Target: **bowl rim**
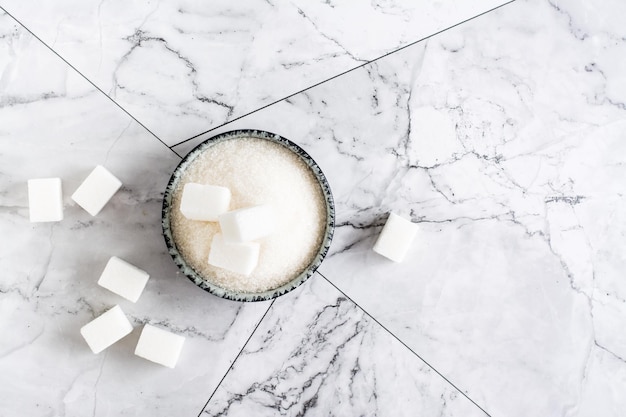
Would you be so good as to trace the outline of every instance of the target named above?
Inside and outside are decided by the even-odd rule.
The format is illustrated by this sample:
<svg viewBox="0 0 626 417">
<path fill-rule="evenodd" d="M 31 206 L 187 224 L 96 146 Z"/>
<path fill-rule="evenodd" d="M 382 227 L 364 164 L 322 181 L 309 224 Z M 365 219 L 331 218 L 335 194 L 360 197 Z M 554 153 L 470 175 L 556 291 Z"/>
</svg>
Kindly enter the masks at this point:
<svg viewBox="0 0 626 417">
<path fill-rule="evenodd" d="M 298 287 L 312 276 L 321 264 L 328 253 L 334 233 L 335 221 L 335 207 L 331 189 L 326 177 L 313 158 L 297 144 L 277 134 L 257 129 L 238 129 L 217 134 L 201 142 L 196 146 L 182 159 L 174 170 L 169 180 L 164 193 L 162 207 L 161 219 L 163 234 L 168 251 L 174 262 L 185 276 L 199 287 L 212 294 L 229 300 L 250 302 L 270 300 L 287 293 Z M 326 223 L 322 243 L 311 263 L 298 275 L 288 282 L 277 288 L 263 292 L 253 293 L 232 291 L 218 286 L 206 280 L 188 264 L 177 248 L 173 236 L 170 224 L 173 195 L 183 174 L 188 166 L 206 149 L 220 142 L 241 138 L 247 138 L 264 139 L 281 145 L 293 152 L 310 168 L 321 187 L 325 202 L 326 210 Z"/>
</svg>

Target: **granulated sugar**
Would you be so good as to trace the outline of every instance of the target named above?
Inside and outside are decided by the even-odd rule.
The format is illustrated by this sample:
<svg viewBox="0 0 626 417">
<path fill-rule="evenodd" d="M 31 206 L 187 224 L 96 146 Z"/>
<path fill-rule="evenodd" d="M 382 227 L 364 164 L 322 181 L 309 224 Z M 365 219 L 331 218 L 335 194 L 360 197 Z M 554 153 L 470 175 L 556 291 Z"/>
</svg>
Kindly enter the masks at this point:
<svg viewBox="0 0 626 417">
<path fill-rule="evenodd" d="M 208 148 L 188 166 L 173 196 L 173 210 L 171 214 L 171 227 L 176 246 L 189 265 L 208 281 L 228 290 L 242 292 L 262 292 L 276 288 L 290 281 L 307 268 L 314 258 L 322 242 L 326 221 L 326 208 L 321 188 L 309 167 L 293 152 L 279 144 L 267 140 L 252 138 L 239 138 L 220 142 Z M 185 218 L 179 210 L 184 184 L 189 182 L 217 185 L 229 188 L 232 194 L 230 210 L 265 204 L 271 204 L 276 221 L 274 233 L 259 240 L 261 247 L 258 265 L 249 277 L 209 265 L 207 261 L 213 236 L 220 231 L 219 223 L 196 221 Z"/>
</svg>

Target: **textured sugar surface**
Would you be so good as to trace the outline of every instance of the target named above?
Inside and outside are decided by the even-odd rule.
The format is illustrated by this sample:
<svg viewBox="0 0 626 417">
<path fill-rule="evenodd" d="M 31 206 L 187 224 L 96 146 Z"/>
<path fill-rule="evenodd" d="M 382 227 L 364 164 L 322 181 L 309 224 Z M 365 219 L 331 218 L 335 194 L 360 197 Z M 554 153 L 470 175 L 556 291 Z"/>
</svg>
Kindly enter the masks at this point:
<svg viewBox="0 0 626 417">
<path fill-rule="evenodd" d="M 288 282 L 304 270 L 313 260 L 322 241 L 325 227 L 326 210 L 322 190 L 310 168 L 295 154 L 283 146 L 263 139 L 243 138 L 220 142 L 209 148 L 190 164 L 183 175 L 173 196 L 173 211 L 171 217 L 172 232 L 178 249 L 189 265 L 207 280 L 225 289 L 241 292 L 262 292 L 276 288 Z M 232 194 L 230 210 L 264 204 L 272 205 L 276 221 L 276 227 L 273 234 L 260 240 L 261 248 L 258 265 L 249 277 L 209 265 L 207 261 L 212 237 L 220 231 L 218 223 L 189 220 L 180 213 L 180 203 L 184 184 L 194 182 L 228 187 Z"/>
</svg>

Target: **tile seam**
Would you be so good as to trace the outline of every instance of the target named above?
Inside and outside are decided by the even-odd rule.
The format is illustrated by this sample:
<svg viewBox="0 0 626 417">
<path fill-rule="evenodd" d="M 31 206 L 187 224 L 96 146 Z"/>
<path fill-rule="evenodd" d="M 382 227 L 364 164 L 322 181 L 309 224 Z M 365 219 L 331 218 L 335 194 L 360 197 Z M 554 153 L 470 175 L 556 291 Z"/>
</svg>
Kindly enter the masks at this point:
<svg viewBox="0 0 626 417">
<path fill-rule="evenodd" d="M 172 152 L 179 158 L 183 158 L 175 150 L 161 139 L 153 132 L 137 119 L 128 111 L 107 94 L 99 87 L 51 47 L 40 38 L 25 25 L 2 6 L 0 4 L 0 9 L 27 31 L 32 36 L 80 76 L 99 92 L 107 98 L 133 120 L 152 136 Z"/>
<path fill-rule="evenodd" d="M 178 146 L 211 132 L 226 126 L 236 121 L 284 101 L 289 99 L 297 95 L 307 91 L 371 64 L 385 58 L 397 53 L 403 50 L 416 45 L 433 37 L 452 29 L 511 4 L 518 0 L 511 0 L 497 6 L 454 24 L 424 37 L 393 50 L 361 64 L 357 66 L 344 71 L 286 96 L 223 123 L 169 146 L 171 148 Z"/>
<path fill-rule="evenodd" d="M 198 415 L 200 417 L 219 388 L 227 376 L 231 371 L 233 367 L 258 329 L 264 320 L 271 309 L 276 299 L 273 299 L 267 309 L 254 328 L 246 340 L 244 344 L 231 363 L 229 367 L 222 377 L 217 385 L 207 400 L 205 404 Z"/>
<path fill-rule="evenodd" d="M 485 414 L 486 416 L 491 417 L 491 415 L 482 407 L 478 404 L 463 391 L 453 383 L 432 365 L 410 347 L 402 340 L 390 330 L 376 319 L 374 316 L 361 306 L 330 280 L 324 275 L 317 270 L 318 274 L 340 293 L 350 301 L 381 328 L 401 344 L 409 351 L 442 378 L 451 386 Z"/>
</svg>

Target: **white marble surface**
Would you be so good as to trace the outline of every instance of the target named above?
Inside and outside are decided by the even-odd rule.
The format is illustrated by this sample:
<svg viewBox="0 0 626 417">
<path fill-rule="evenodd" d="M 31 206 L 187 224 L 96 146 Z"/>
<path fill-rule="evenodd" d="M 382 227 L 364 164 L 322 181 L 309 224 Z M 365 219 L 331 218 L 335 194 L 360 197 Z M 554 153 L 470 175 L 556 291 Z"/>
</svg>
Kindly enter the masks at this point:
<svg viewBox="0 0 626 417">
<path fill-rule="evenodd" d="M 0 384 L 9 395 L 0 396 L 0 415 L 145 415 L 145 409 L 180 415 L 278 415 L 449 415 L 538 416 L 621 416 L 626 408 L 626 280 L 626 195 L 626 31 L 620 21 L 626 10 L 621 1 L 518 1 L 172 148 L 174 153 L 5 15 L 0 16 L 0 231 L 5 235 L 0 251 L 0 331 L 11 336 L 0 339 Z M 330 257 L 306 286 L 272 303 L 242 305 L 214 299 L 178 276 L 163 248 L 158 221 L 161 191 L 178 158 L 207 136 L 236 128 L 261 128 L 281 134 L 302 145 L 317 161 L 329 179 L 337 205 L 338 225 Z M 140 361 L 130 354 L 137 332 L 99 357 L 91 354 L 77 334 L 79 326 L 120 299 L 95 286 L 96 273 L 113 251 L 154 275 L 138 305 L 120 302 L 135 323 L 160 322 L 192 340 L 174 373 Z M 65 178 L 66 220 L 53 226 L 28 224 L 25 180 L 50 174 Z M 126 186 L 94 221 L 66 198 L 96 162 L 119 174 Z M 421 230 L 405 263 L 393 264 L 370 251 L 387 213 L 392 210 L 418 221 Z M 149 118 L 165 125 L 176 119 L 186 125 L 179 132 L 204 131 L 216 125 L 212 111 L 201 107 L 202 121 L 192 122 L 177 105 L 173 112 L 137 94 L 145 119 L 116 96 L 117 103 L 150 128 Z M 76 42 L 59 51 L 63 57 L 75 43 L 91 42 L 78 6 L 75 16 L 47 11 L 62 34 L 66 25 Z M 318 26 L 339 31 L 334 17 L 307 10 Z M 41 23 L 44 12 L 34 12 L 30 29 L 47 41 Z M 28 2 L 15 5 L 13 12 L 27 24 Z M 154 88 L 154 78 L 135 79 L 138 88 Z M 186 88 L 188 78 L 173 78 L 170 85 Z M 176 65 L 163 61 L 163 75 Z M 391 31 L 401 30 L 389 22 L 380 23 Z"/>
<path fill-rule="evenodd" d="M 270 303 L 238 304 L 207 295 L 178 273 L 167 253 L 160 231 L 161 193 L 180 158 L 158 141 L 4 14 L 0 14 L 0 60 L 2 67 L 0 110 L 0 256 L 0 416 L 68 416 L 143 415 L 156 412 L 172 415 L 197 415 L 267 308 Z M 175 371 L 163 368 L 132 355 L 143 324 L 149 321 L 187 337 L 183 355 Z M 136 328 L 132 334 L 99 355 L 93 355 L 79 333 L 80 327 L 115 304 L 120 304 Z M 58 223 L 29 223 L 26 181 L 30 178 L 57 176 L 63 179 L 65 219 Z M 125 184 L 95 219 L 71 201 L 70 195 L 96 164 L 103 164 Z M 96 285 L 100 274 L 111 255 L 118 255 L 152 275 L 140 300 L 134 304 Z"/>
<path fill-rule="evenodd" d="M 454 0 L 400 0 L 365 2 L 358 1 L 262 0 L 232 1 L 146 0 L 129 2 L 121 0 L 66 0 L 44 3 L 26 0 L 1 0 L 0 5 L 57 52 L 161 139 L 171 145 L 285 97 L 391 51 L 505 3 L 505 0 L 476 0 L 469 2 Z"/>
<path fill-rule="evenodd" d="M 486 414 L 382 328 L 320 276 L 316 276 L 301 287 L 289 294 L 276 300 L 265 318 L 204 410 L 202 416 L 269 416 L 284 415 L 357 416 L 361 415 L 402 416 L 485 416 Z"/>
<path fill-rule="evenodd" d="M 222 128 L 250 126 L 279 132 L 303 142 L 331 179 L 338 207 L 338 225 L 331 255 L 319 271 L 493 415 L 620 415 L 626 405 L 622 394 L 626 389 L 626 340 L 621 335 L 626 322 L 624 270 L 626 163 L 626 86 L 621 68 L 626 67 L 624 29 L 610 17 L 624 6 L 617 2 L 600 7 L 580 2 L 554 3 L 518 2 L 236 122 Z M 421 224 L 417 240 L 406 262 L 394 265 L 370 251 L 388 212 L 393 210 Z M 196 141 L 173 148 L 184 154 Z"/>
</svg>

